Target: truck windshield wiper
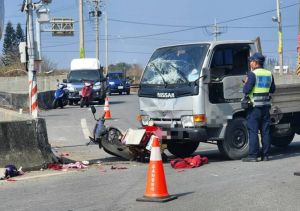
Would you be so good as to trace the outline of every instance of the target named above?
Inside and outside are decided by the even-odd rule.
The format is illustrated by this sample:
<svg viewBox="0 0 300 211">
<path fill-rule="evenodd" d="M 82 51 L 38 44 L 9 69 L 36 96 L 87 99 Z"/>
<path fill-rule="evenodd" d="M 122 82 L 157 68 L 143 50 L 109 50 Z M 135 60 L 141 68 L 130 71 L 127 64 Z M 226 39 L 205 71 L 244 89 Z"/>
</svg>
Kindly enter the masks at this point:
<svg viewBox="0 0 300 211">
<path fill-rule="evenodd" d="M 165 80 L 163 76 L 157 67 L 154 63 L 149 64 L 152 65 L 154 68 L 155 72 L 157 72 L 160 76 L 162 79 L 165 86 L 165 88 L 166 88 L 168 84 Z"/>
<path fill-rule="evenodd" d="M 188 82 L 190 83 L 188 84 L 193 83 L 196 85 L 196 84 L 199 79 L 207 77 L 207 75 L 203 75 L 201 76 L 200 76 L 195 80 L 191 82 Z"/>
</svg>

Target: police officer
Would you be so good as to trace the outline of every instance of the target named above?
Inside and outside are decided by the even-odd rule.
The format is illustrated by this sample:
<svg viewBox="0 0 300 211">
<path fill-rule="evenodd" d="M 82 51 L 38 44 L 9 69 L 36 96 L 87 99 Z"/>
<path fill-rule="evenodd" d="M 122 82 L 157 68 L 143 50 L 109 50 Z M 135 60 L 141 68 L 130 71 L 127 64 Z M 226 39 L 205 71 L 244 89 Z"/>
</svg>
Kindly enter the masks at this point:
<svg viewBox="0 0 300 211">
<path fill-rule="evenodd" d="M 257 162 L 259 157 L 261 154 L 261 161 L 269 161 L 270 138 L 270 112 L 271 102 L 270 93 L 274 93 L 276 89 L 273 76 L 271 72 L 263 68 L 265 58 L 262 54 L 257 52 L 248 58 L 250 65 L 251 70 L 248 74 L 243 88 L 243 92 L 250 98 L 251 104 L 250 108 L 247 109 L 247 126 L 249 134 L 249 150 L 248 157 L 241 159 L 245 162 Z M 262 150 L 260 155 L 260 153 L 259 147 L 258 130 L 260 130 L 262 139 Z"/>
</svg>

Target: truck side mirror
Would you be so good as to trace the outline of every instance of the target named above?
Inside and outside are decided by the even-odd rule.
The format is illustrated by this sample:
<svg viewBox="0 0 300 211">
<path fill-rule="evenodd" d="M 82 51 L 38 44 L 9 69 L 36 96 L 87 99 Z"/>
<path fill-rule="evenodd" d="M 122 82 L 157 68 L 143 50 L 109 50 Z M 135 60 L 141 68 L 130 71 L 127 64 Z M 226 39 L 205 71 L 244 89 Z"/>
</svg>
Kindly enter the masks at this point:
<svg viewBox="0 0 300 211">
<path fill-rule="evenodd" d="M 209 68 L 206 67 L 202 69 L 203 83 L 207 84 L 210 83 L 210 73 Z"/>
</svg>

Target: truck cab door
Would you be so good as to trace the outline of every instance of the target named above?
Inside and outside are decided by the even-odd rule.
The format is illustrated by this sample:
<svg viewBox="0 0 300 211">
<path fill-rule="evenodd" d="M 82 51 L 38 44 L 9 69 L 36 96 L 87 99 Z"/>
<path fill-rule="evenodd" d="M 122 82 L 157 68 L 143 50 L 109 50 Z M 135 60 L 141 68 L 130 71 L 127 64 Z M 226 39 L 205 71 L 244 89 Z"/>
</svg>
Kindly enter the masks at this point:
<svg viewBox="0 0 300 211">
<path fill-rule="evenodd" d="M 210 65 L 210 74 L 211 80 L 209 84 L 209 99 L 211 103 L 218 103 L 239 102 L 243 95 L 242 91 L 243 83 L 242 81 L 249 70 L 248 59 L 252 46 L 246 43 L 242 44 L 224 44 L 216 46 L 214 50 Z"/>
</svg>

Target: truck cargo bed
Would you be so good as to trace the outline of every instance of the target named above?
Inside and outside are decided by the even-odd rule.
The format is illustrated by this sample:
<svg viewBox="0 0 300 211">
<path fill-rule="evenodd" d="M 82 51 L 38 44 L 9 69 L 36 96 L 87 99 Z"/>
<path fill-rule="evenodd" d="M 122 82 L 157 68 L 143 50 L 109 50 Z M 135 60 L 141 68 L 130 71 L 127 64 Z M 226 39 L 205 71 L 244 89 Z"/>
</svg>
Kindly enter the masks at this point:
<svg viewBox="0 0 300 211">
<path fill-rule="evenodd" d="M 272 113 L 275 108 L 277 108 L 282 113 L 296 112 L 300 112 L 300 83 L 296 84 L 284 84 L 276 85 L 276 90 L 274 94 L 272 94 Z"/>
</svg>

